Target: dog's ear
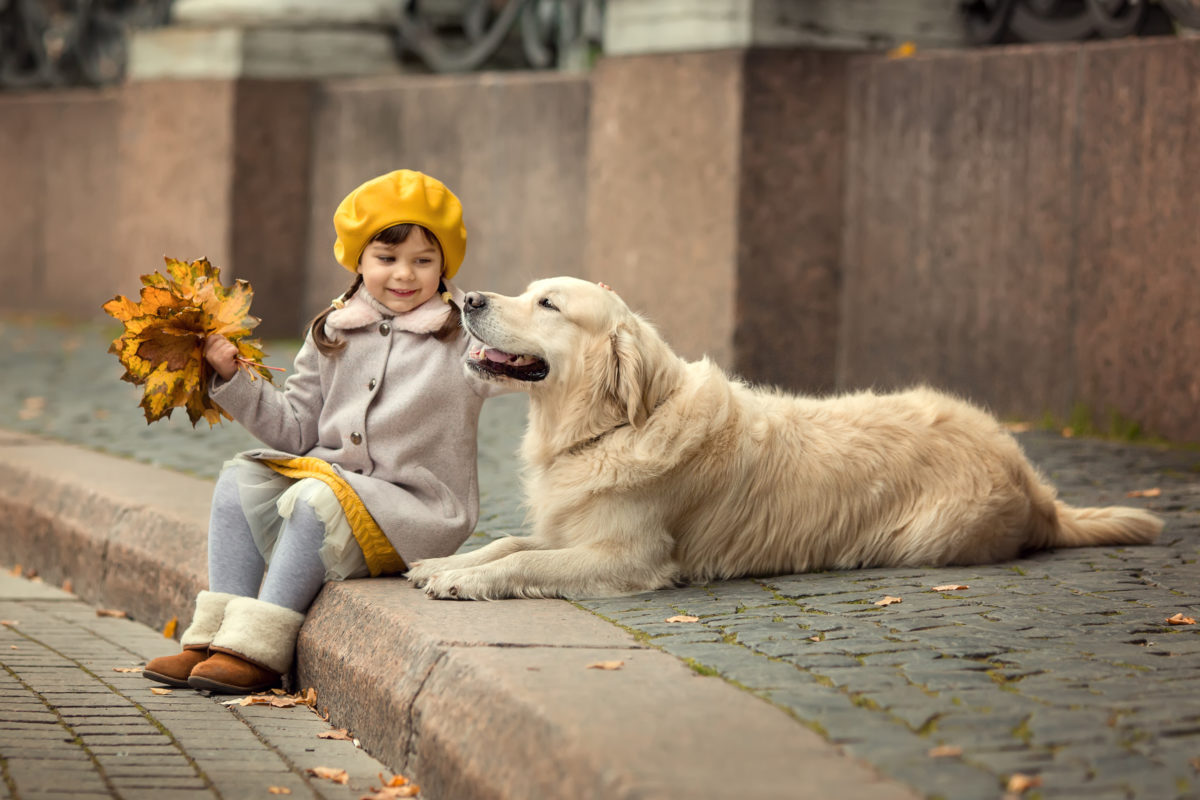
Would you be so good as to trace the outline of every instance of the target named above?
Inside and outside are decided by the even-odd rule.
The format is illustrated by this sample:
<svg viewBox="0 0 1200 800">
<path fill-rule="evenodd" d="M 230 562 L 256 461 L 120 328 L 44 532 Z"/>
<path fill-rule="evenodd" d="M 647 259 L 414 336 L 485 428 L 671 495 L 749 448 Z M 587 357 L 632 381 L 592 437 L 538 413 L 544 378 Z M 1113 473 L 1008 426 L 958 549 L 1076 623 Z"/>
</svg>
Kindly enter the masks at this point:
<svg viewBox="0 0 1200 800">
<path fill-rule="evenodd" d="M 643 426 L 653 411 L 670 390 L 661 354 L 646 337 L 643 325 L 638 321 L 621 323 L 610 335 L 611 353 L 608 385 L 614 400 L 622 409 L 630 424 L 635 428 Z"/>
</svg>

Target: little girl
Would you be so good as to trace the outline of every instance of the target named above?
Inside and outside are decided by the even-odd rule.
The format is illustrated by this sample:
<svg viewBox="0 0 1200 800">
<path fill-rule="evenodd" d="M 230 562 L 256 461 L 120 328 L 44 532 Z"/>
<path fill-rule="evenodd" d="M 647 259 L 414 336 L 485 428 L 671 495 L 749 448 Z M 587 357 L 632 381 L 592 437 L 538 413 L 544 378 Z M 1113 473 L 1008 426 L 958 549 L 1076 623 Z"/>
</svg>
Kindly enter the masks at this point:
<svg viewBox="0 0 1200 800">
<path fill-rule="evenodd" d="M 181 638 L 182 653 L 149 661 L 143 675 L 164 684 L 240 694 L 272 687 L 289 671 L 303 616 L 325 581 L 401 572 L 415 560 L 452 554 L 473 530 L 478 514 L 476 435 L 481 403 L 497 386 L 468 376 L 462 367 L 469 340 L 460 323 L 461 294 L 449 283 L 464 259 L 466 240 L 460 201 L 441 182 L 418 172 L 401 169 L 367 181 L 349 194 L 334 212 L 336 260 L 356 275 L 350 288 L 315 318 L 282 391 L 238 368 L 235 345 L 220 336 L 205 341 L 205 356 L 216 372 L 209 395 L 270 449 L 245 452 L 226 463 L 215 485 L 209 533 L 209 590 L 199 592 L 192 622 Z"/>
</svg>

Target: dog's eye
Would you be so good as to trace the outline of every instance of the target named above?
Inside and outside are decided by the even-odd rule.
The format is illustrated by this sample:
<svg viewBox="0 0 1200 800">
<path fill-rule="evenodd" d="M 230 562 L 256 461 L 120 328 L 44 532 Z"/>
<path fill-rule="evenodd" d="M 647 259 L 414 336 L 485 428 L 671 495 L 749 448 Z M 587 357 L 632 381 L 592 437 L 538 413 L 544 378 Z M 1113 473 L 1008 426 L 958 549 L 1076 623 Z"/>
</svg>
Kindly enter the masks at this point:
<svg viewBox="0 0 1200 800">
<path fill-rule="evenodd" d="M 560 310 L 547 298 L 543 298 L 538 301 L 538 305 L 549 310 L 556 311 Z"/>
</svg>

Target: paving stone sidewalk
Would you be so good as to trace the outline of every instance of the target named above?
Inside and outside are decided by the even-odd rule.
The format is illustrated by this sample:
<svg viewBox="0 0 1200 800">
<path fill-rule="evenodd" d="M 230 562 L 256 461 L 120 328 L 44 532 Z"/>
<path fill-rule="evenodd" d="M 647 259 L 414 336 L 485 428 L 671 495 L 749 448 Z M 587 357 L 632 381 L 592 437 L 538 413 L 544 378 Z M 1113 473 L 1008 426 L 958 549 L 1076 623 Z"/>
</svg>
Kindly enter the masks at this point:
<svg viewBox="0 0 1200 800">
<path fill-rule="evenodd" d="M 999 798 L 1012 774 L 1035 775 L 1041 782 L 1026 797 L 1200 798 L 1200 693 L 1195 688 L 1200 662 L 1200 626 L 1168 624 L 1175 613 L 1200 620 L 1200 452 L 1190 449 L 1109 443 L 1034 432 L 1019 436 L 1026 450 L 1074 505 L 1131 504 L 1153 509 L 1168 520 L 1162 539 L 1151 547 L 1067 549 L 988 567 L 933 569 L 876 569 L 724 582 L 628 597 L 575 603 L 709 674 L 718 675 L 771 703 L 858 757 L 932 798 Z M 10 352 L 0 354 L 0 370 L 21 377 L 0 391 L 0 424 L 211 477 L 228 455 L 253 443 L 236 425 L 192 432 L 185 418 L 147 427 L 136 408 L 137 390 L 116 380 L 121 370 L 103 350 L 114 331 L 18 318 L 0 321 Z M 523 427 L 524 400 L 514 395 L 486 403 L 480 434 L 482 529 L 464 548 L 522 528 L 513 452 Z M 270 348 L 279 364 L 289 363 L 287 343 Z M 695 623 L 667 623 L 676 614 L 697 616 Z M 884 596 L 900 597 L 900 603 L 876 605 Z M 1149 489 L 1149 496 L 1129 498 L 1127 492 Z M 943 584 L 968 587 L 934 592 Z"/>
<path fill-rule="evenodd" d="M 360 797 L 393 773 L 349 741 L 319 738 L 331 726 L 305 704 L 283 709 L 266 705 L 224 706 L 224 698 L 184 689 L 167 690 L 128 670 L 144 664 L 147 659 L 178 651 L 177 643 L 131 620 L 98 616 L 95 608 L 60 590 L 5 574 L 0 574 L 0 774 L 0 799 L 15 800 L 22 798 L 88 800 L 92 798 L 179 800 L 284 796 L 338 800 Z M 348 781 L 343 785 L 308 774 L 308 768 L 346 769 Z"/>
</svg>

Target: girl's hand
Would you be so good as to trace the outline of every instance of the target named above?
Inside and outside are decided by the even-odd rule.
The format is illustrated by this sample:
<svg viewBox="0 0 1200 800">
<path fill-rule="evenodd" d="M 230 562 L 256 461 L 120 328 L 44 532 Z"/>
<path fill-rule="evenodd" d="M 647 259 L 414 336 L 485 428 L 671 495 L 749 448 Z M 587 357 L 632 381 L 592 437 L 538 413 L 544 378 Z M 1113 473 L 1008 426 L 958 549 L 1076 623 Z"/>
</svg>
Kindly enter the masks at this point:
<svg viewBox="0 0 1200 800">
<path fill-rule="evenodd" d="M 237 359 L 238 353 L 237 347 L 224 336 L 214 335 L 206 338 L 203 347 L 203 353 L 205 358 L 223 380 L 229 380 L 236 374 L 238 367 Z"/>
</svg>

